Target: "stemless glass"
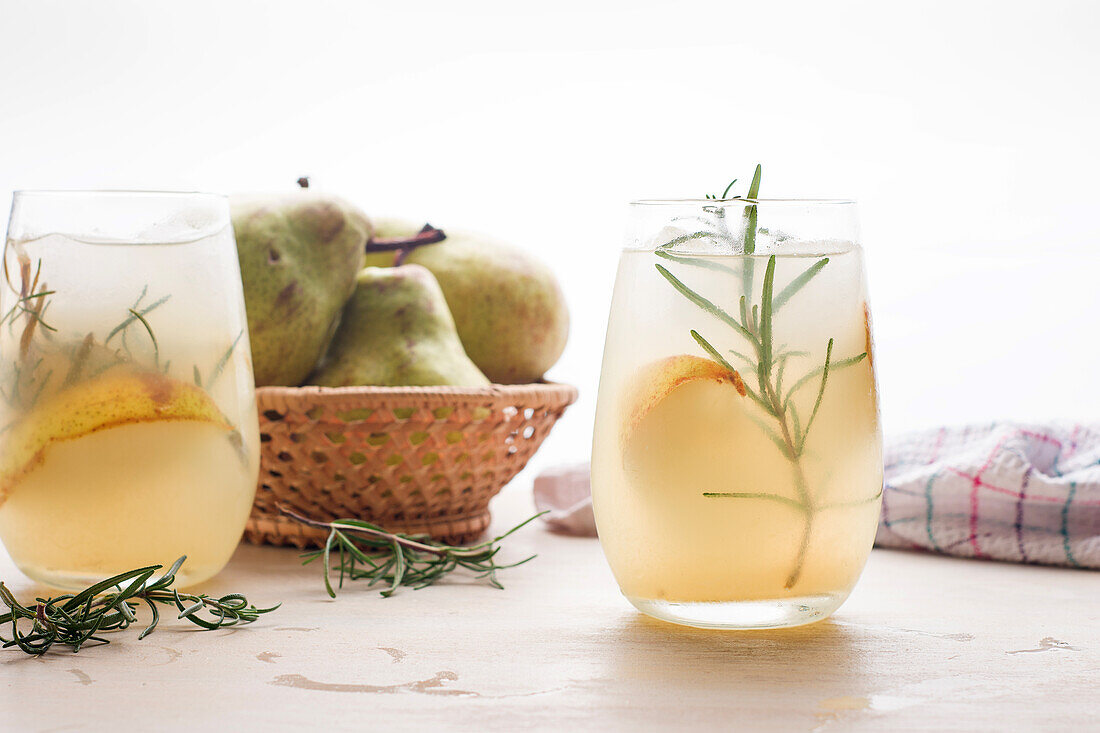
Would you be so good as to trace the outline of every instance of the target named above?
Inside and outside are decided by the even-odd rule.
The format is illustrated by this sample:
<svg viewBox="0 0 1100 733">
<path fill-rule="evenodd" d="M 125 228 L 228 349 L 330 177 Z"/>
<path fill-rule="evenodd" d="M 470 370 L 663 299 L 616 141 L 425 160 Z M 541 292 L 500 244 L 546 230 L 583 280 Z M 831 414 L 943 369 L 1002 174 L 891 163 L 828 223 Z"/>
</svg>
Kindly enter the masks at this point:
<svg viewBox="0 0 1100 733">
<path fill-rule="evenodd" d="M 198 583 L 221 571 L 240 539 L 253 500 L 259 463 L 258 428 L 250 352 L 239 268 L 227 201 L 222 196 L 192 193 L 23 191 L 15 193 L 4 255 L 4 282 L 0 286 L 0 538 L 18 567 L 32 579 L 61 588 L 75 588 L 126 570 L 188 558 L 177 576 L 181 584 Z"/>
<path fill-rule="evenodd" d="M 592 463 L 593 500 L 601 545 L 623 593 L 641 612 L 672 622 L 711 628 L 767 628 L 800 625 L 824 618 L 840 606 L 856 582 L 872 546 L 880 506 L 883 465 L 870 321 L 855 205 L 845 201 L 732 200 L 639 201 L 631 205 L 627 242 L 620 260 L 608 327 L 598 400 Z"/>
</svg>

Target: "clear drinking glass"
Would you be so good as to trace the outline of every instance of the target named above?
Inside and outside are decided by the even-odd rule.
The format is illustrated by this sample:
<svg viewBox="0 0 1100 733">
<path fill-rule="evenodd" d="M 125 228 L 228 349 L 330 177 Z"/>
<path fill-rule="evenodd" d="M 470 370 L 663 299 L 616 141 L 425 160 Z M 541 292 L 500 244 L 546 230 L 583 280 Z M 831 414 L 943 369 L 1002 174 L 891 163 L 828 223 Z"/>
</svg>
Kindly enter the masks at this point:
<svg viewBox="0 0 1100 733">
<path fill-rule="evenodd" d="M 596 418 L 592 466 L 593 500 L 602 547 L 624 595 L 642 612 L 672 622 L 715 628 L 767 628 L 799 625 L 824 618 L 841 605 L 856 582 L 872 546 L 880 507 L 883 467 L 871 329 L 855 205 L 845 201 L 730 200 L 639 201 L 631 205 L 627 241 L 620 260 L 607 333 Z"/>
<path fill-rule="evenodd" d="M 258 428 L 249 343 L 235 243 L 226 198 L 208 194 L 136 192 L 23 192 L 15 193 L 4 255 L 4 281 L 0 287 L 0 537 L 17 566 L 32 579 L 61 588 L 74 588 L 134 568 L 188 557 L 177 577 L 183 585 L 203 581 L 222 569 L 239 541 L 252 504 L 259 465 Z"/>
</svg>

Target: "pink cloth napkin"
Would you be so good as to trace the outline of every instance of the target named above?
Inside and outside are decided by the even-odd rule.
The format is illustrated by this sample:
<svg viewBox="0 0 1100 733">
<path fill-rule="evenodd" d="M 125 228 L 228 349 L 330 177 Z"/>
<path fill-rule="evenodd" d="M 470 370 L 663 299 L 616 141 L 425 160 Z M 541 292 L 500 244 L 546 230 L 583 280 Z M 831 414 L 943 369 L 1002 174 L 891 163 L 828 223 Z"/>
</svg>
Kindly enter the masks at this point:
<svg viewBox="0 0 1100 733">
<path fill-rule="evenodd" d="M 885 482 L 882 511 L 876 541 L 879 546 L 927 550 L 957 556 L 1086 568 L 1100 568 L 1100 426 L 997 424 L 937 429 L 903 435 L 888 441 L 885 454 Z M 595 536 L 587 464 L 550 470 L 535 479 L 535 505 L 551 512 L 544 518 L 555 531 Z"/>
<path fill-rule="evenodd" d="M 585 536 L 596 536 L 596 528 L 593 514 L 590 490 L 589 463 L 553 468 L 543 472 L 534 481 L 534 498 L 537 510 L 549 512 L 542 517 L 552 530 L 564 533 Z"/>
</svg>

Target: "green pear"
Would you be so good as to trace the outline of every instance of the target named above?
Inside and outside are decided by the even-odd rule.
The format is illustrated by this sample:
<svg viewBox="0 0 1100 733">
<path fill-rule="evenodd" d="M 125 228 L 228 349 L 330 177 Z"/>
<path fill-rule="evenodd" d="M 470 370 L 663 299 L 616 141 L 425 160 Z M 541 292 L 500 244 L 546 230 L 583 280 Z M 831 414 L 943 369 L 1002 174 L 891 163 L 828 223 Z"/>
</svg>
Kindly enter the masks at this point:
<svg viewBox="0 0 1100 733">
<path fill-rule="evenodd" d="M 536 382 L 560 357 L 568 337 L 569 317 L 562 290 L 549 268 L 523 251 L 479 234 L 447 230 L 442 242 L 417 247 L 407 254 L 405 262 L 419 264 L 431 271 L 439 283 L 452 313 L 465 351 L 486 376 L 496 383 L 510 384 Z M 384 220 L 374 230 L 378 239 L 411 237 L 420 228 L 402 221 Z M 367 265 L 386 266 L 394 263 L 394 253 L 368 253 Z"/>
<path fill-rule="evenodd" d="M 343 306 L 354 290 L 356 275 L 363 265 L 363 247 L 370 234 L 370 223 L 362 212 L 339 198 L 304 190 L 284 195 L 232 196 L 230 202 L 244 291 L 256 384 L 294 386 L 301 384 L 322 357 L 336 329 Z"/>
<path fill-rule="evenodd" d="M 322 386 L 423 386 L 442 385 L 475 387 L 488 385 L 489 381 L 467 356 L 459 339 L 454 322 L 438 283 L 429 271 L 417 264 L 390 268 L 367 267 L 358 274 L 354 293 L 345 308 L 341 322 L 328 353 L 319 369 L 311 378 L 311 383 Z"/>
</svg>

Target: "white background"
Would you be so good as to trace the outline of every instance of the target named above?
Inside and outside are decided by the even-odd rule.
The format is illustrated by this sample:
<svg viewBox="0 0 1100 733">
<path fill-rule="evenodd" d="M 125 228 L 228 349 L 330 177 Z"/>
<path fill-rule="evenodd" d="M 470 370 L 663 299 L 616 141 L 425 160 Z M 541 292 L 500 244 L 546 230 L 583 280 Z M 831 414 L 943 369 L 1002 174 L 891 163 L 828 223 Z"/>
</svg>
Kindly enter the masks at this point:
<svg viewBox="0 0 1100 733">
<path fill-rule="evenodd" d="M 28 2 L 0 0 L 0 199 L 16 188 L 119 187 L 229 191 L 289 188 L 299 175 L 359 203 L 370 215 L 427 218 L 432 224 L 485 230 L 538 254 L 559 273 L 574 317 L 570 346 L 549 377 L 579 385 L 582 396 L 536 459 L 538 465 L 587 458 L 602 339 L 628 199 L 701 195 L 764 163 L 763 195 L 853 197 L 861 202 L 875 320 L 885 427 L 891 433 L 919 425 L 1010 417 L 1100 417 L 1096 345 L 1100 172 L 1100 3 L 1036 2 L 943 3 L 465 2 Z"/>
</svg>

